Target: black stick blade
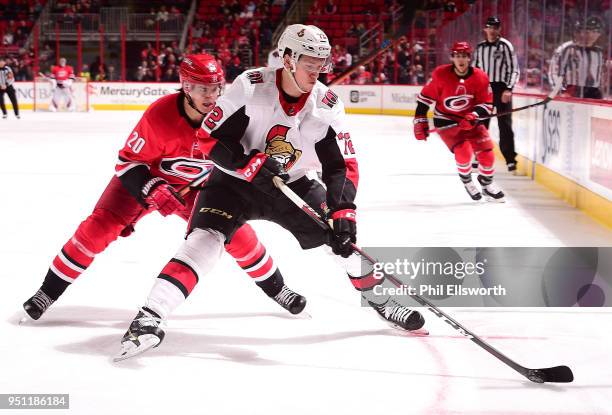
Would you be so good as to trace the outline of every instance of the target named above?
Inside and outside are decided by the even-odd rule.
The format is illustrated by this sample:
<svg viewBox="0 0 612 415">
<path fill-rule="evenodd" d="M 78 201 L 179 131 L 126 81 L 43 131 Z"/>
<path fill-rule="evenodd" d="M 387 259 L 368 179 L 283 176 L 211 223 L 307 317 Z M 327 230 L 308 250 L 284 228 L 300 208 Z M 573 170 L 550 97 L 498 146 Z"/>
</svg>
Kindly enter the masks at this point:
<svg viewBox="0 0 612 415">
<path fill-rule="evenodd" d="M 574 377 L 572 372 L 570 368 L 566 366 L 557 366 L 557 367 L 538 369 L 529 369 L 525 376 L 531 381 L 537 383 L 543 383 L 547 382 L 554 383 L 568 383 L 573 381 Z"/>
</svg>

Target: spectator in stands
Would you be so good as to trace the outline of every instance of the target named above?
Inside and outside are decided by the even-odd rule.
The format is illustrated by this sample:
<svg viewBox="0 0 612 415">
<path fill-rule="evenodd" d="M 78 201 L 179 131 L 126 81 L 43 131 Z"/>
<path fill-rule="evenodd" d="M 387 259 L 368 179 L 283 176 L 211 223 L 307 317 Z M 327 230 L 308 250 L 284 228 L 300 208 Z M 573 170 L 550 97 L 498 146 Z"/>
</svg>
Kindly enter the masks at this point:
<svg viewBox="0 0 612 415">
<path fill-rule="evenodd" d="M 337 7 L 334 3 L 334 0 L 328 0 L 328 1 L 324 8 L 324 14 L 328 15 L 332 15 L 337 13 Z"/>
<path fill-rule="evenodd" d="M 108 68 L 108 72 L 106 75 L 106 81 L 119 81 L 120 79 L 119 75 L 114 65 L 109 65 Z"/>
<path fill-rule="evenodd" d="M 156 16 L 156 20 L 161 23 L 163 23 L 167 22 L 169 17 L 169 13 L 166 8 L 166 6 L 161 6 L 161 7 Z"/>
<path fill-rule="evenodd" d="M 240 57 L 236 56 L 232 58 L 232 59 L 229 65 L 227 65 L 225 70 L 226 76 L 226 80 L 231 83 L 236 77 L 242 73 L 245 69 L 241 62 Z"/>
<path fill-rule="evenodd" d="M 370 84 L 372 81 L 372 76 L 371 72 L 367 71 L 365 66 L 361 65 L 357 70 L 355 73 L 357 75 L 352 83 L 358 85 Z"/>
<path fill-rule="evenodd" d="M 87 64 L 83 64 L 80 72 L 77 76 L 82 77 L 89 81 L 91 80 L 91 74 L 89 71 L 89 67 Z"/>
</svg>

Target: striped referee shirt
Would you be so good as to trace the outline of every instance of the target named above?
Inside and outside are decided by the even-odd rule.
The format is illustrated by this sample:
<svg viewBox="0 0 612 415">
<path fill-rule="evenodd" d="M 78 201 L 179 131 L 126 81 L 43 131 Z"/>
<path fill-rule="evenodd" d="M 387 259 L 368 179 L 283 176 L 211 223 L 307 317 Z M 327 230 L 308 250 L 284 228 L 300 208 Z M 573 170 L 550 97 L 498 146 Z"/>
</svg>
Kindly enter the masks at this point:
<svg viewBox="0 0 612 415">
<path fill-rule="evenodd" d="M 564 85 L 573 85 L 583 87 L 592 87 L 599 88 L 601 85 L 604 64 L 603 49 L 598 46 L 587 47 L 579 46 L 573 41 L 569 41 L 564 43 L 555 50 L 549 68 L 549 78 L 552 85 L 557 77 L 561 77 Z"/>
<path fill-rule="evenodd" d="M 14 80 L 13 72 L 11 68 L 7 65 L 3 66 L 5 67 L 0 68 L 0 85 L 4 88 L 13 84 Z"/>
<path fill-rule="evenodd" d="M 505 84 L 509 90 L 515 86 L 520 74 L 517 58 L 512 45 L 507 39 L 500 37 L 494 42 L 483 41 L 479 43 L 476 48 L 473 65 L 483 70 L 488 75 L 490 82 L 500 82 Z"/>
</svg>

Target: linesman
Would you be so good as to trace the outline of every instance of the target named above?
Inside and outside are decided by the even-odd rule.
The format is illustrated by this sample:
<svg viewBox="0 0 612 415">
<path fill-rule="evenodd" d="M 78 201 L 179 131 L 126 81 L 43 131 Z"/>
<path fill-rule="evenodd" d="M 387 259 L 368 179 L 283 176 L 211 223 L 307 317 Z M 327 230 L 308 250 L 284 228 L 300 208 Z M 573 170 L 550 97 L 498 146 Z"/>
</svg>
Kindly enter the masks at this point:
<svg viewBox="0 0 612 415">
<path fill-rule="evenodd" d="M 485 40 L 478 44 L 475 52 L 474 65 L 488 74 L 493 94 L 493 104 L 498 114 L 512 110 L 512 91 L 520 75 L 517 59 L 512 43 L 500 36 L 501 23 L 499 17 L 491 16 L 487 20 L 484 28 Z M 498 122 L 500 137 L 499 145 L 506 162 L 508 169 L 512 173 L 516 172 L 516 156 L 514 140 L 514 134 L 512 128 L 512 115 L 508 114 L 497 118 Z M 490 119 L 483 122 L 488 129 Z"/>
<path fill-rule="evenodd" d="M 601 34 L 603 27 L 601 20 L 596 15 L 588 18 L 585 22 L 577 21 L 574 27 L 573 40 L 563 43 L 554 52 L 549 69 L 549 78 L 554 87 L 554 78 L 558 75 L 562 78 L 564 95 L 580 98 L 602 99 L 603 97 L 601 89 L 605 62 L 602 47 L 595 45 Z"/>
<path fill-rule="evenodd" d="M 0 57 L 0 107 L 3 114 L 2 118 L 6 119 L 8 116 L 4 100 L 4 94 L 7 94 L 13 107 L 16 118 L 20 119 L 18 104 L 15 90 L 13 85 L 14 81 L 14 75 L 12 69 L 7 65 L 5 59 Z"/>
</svg>

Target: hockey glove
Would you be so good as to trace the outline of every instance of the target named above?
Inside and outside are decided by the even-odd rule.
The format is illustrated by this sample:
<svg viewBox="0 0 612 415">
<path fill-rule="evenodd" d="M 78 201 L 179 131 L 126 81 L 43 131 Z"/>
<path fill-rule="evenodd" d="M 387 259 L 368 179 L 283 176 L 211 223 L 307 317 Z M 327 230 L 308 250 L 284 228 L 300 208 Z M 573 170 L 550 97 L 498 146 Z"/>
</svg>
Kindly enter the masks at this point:
<svg viewBox="0 0 612 415">
<path fill-rule="evenodd" d="M 417 140 L 426 140 L 429 135 L 429 123 L 427 118 L 424 117 L 420 118 L 415 118 L 413 122 L 414 126 L 414 134 Z"/>
<path fill-rule="evenodd" d="M 479 115 L 477 113 L 473 112 L 468 114 L 460 121 L 458 126 L 462 130 L 470 130 L 477 126 L 478 120 Z"/>
<path fill-rule="evenodd" d="M 163 178 L 155 177 L 147 182 L 143 187 L 142 192 L 145 202 L 151 207 L 159 211 L 162 216 L 167 216 L 174 213 L 179 210 L 185 208 L 185 201 Z"/>
<path fill-rule="evenodd" d="M 284 182 L 288 180 L 289 176 L 280 162 L 263 153 L 255 153 L 250 159 L 246 166 L 238 171 L 246 180 L 254 185 L 261 191 L 271 196 L 279 195 L 279 192 L 271 179 L 275 176 L 281 178 Z"/>
<path fill-rule="evenodd" d="M 335 211 L 330 215 L 333 222 L 332 238 L 330 243 L 333 253 L 341 256 L 345 258 L 349 257 L 353 251 L 352 243 L 356 243 L 356 210 L 348 208 Z"/>
</svg>

